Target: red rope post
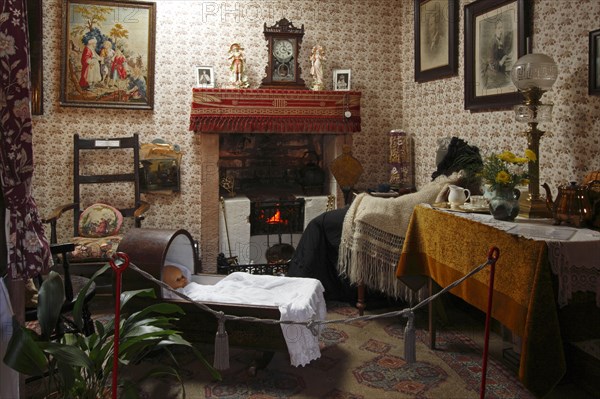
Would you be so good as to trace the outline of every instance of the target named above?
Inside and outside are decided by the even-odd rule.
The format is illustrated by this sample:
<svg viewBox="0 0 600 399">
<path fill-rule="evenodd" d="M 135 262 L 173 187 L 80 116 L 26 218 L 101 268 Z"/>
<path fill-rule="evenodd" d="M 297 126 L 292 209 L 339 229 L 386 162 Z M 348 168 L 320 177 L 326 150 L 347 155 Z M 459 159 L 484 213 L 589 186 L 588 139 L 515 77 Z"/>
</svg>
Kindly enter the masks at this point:
<svg viewBox="0 0 600 399">
<path fill-rule="evenodd" d="M 486 316 L 485 327 L 484 349 L 483 354 L 482 376 L 480 394 L 480 399 L 485 399 L 487 364 L 489 352 L 489 339 L 491 319 L 492 307 L 493 288 L 494 284 L 495 264 L 499 257 L 499 249 L 496 247 L 491 247 L 488 253 L 488 262 L 490 265 L 490 275 L 488 295 L 488 300 Z"/>
<path fill-rule="evenodd" d="M 112 399 L 117 399 L 118 362 L 119 352 L 120 309 L 120 301 L 122 277 L 122 273 L 129 265 L 129 258 L 125 253 L 117 252 L 109 262 L 111 267 L 115 273 L 116 288 L 115 307 L 114 336 L 113 370 L 112 371 Z M 119 258 L 122 262 L 120 265 L 117 265 L 114 259 Z"/>
</svg>

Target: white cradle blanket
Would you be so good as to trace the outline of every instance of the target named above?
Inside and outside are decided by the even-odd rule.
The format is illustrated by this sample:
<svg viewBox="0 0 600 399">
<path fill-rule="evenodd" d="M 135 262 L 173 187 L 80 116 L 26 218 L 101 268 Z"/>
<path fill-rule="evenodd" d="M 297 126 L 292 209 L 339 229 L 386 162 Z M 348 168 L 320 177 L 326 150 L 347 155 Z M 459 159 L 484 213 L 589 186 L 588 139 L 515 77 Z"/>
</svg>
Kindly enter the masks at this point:
<svg viewBox="0 0 600 399">
<path fill-rule="evenodd" d="M 277 306 L 281 314 L 281 320 L 304 322 L 311 320 L 325 320 L 327 311 L 323 295 L 324 289 L 320 281 L 312 278 L 299 278 L 262 275 L 257 275 L 241 272 L 234 272 L 213 285 L 203 285 L 191 281 L 186 287 L 177 290 L 197 301 L 202 301 L 241 304 Z M 281 324 L 291 361 L 292 366 L 303 366 L 320 357 L 319 337 L 314 335 L 306 326 L 295 324 Z"/>
</svg>

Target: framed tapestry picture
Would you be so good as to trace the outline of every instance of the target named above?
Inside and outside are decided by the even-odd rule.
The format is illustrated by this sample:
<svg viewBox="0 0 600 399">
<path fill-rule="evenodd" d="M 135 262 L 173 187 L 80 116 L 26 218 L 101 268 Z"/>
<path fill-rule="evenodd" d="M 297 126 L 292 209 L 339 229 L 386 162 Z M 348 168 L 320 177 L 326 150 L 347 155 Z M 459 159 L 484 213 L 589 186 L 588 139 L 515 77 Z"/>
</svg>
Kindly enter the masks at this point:
<svg viewBox="0 0 600 399">
<path fill-rule="evenodd" d="M 351 88 L 351 69 L 333 69 L 333 86 L 334 90 L 339 91 L 349 91 Z"/>
<path fill-rule="evenodd" d="M 61 105 L 67 106 L 107 108 L 153 109 L 154 97 L 154 70 L 156 7 L 155 2 L 79 0 L 63 0 L 63 33 L 61 67 Z"/>
<path fill-rule="evenodd" d="M 215 88 L 215 81 L 214 68 L 211 66 L 198 66 L 195 68 L 196 82 L 196 87 L 201 88 Z"/>
<path fill-rule="evenodd" d="M 600 95 L 600 29 L 598 29 L 589 33 L 589 77 L 588 81 L 589 87 L 589 95 Z"/>
<path fill-rule="evenodd" d="M 464 57 L 464 88 L 465 94 L 464 105 L 467 110 L 478 110 L 508 109 L 512 106 L 522 101 L 522 97 L 512 82 L 510 75 L 512 67 L 519 57 L 523 56 L 526 52 L 526 43 L 529 32 L 525 30 L 526 26 L 530 27 L 531 18 L 527 0 L 478 0 L 465 6 L 465 17 L 464 38 L 465 42 Z"/>
<path fill-rule="evenodd" d="M 415 51 L 415 81 L 422 82 L 457 75 L 458 68 L 458 0 L 414 0 L 414 10 L 415 14 L 414 27 Z"/>
</svg>

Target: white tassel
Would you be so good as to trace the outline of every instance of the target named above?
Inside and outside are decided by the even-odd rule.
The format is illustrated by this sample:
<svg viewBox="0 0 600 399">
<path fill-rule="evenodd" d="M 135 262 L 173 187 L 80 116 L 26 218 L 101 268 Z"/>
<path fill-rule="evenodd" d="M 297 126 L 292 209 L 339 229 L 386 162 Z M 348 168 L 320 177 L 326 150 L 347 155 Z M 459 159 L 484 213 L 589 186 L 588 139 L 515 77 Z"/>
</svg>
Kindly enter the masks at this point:
<svg viewBox="0 0 600 399">
<path fill-rule="evenodd" d="M 220 370 L 226 370 L 230 367 L 229 364 L 229 348 L 228 335 L 225 329 L 225 318 L 222 312 L 218 320 L 218 327 L 215 340 L 215 345 L 214 360 L 213 365 L 215 369 Z"/>
<path fill-rule="evenodd" d="M 405 361 L 409 364 L 416 363 L 416 337 L 414 325 L 414 314 L 412 310 L 410 310 L 407 316 L 408 318 L 404 333 L 404 353 Z"/>
</svg>

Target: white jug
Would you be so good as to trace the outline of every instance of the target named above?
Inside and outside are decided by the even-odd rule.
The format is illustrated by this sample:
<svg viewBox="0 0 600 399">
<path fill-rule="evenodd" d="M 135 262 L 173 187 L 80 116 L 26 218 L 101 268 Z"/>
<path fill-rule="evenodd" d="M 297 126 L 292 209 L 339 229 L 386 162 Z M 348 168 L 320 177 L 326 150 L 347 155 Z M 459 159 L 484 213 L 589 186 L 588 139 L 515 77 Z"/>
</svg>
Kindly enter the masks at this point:
<svg viewBox="0 0 600 399">
<path fill-rule="evenodd" d="M 459 186 L 453 185 L 449 185 L 449 192 L 448 201 L 453 208 L 457 207 L 464 204 L 470 197 L 470 190 Z"/>
</svg>

